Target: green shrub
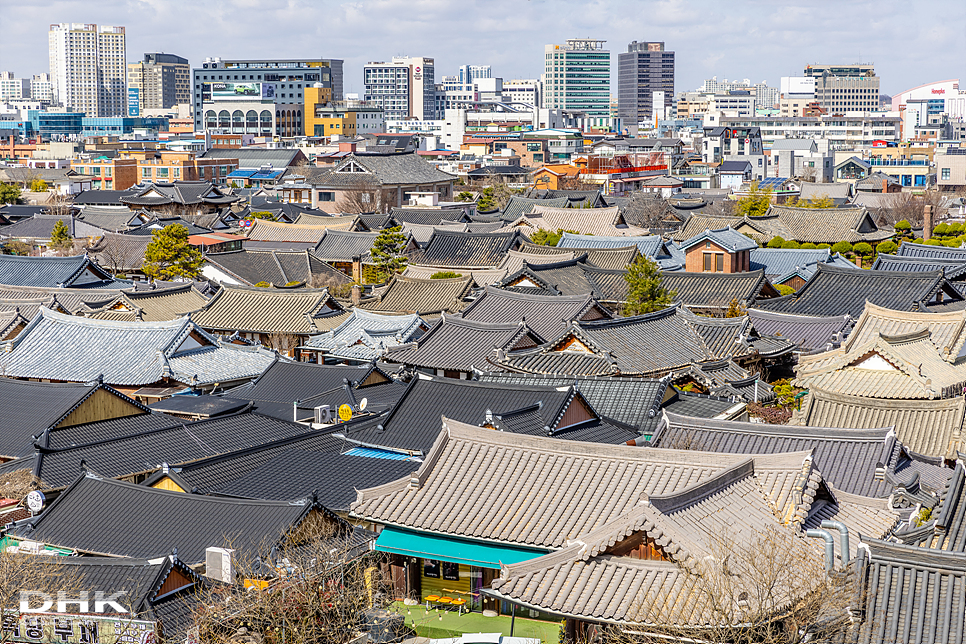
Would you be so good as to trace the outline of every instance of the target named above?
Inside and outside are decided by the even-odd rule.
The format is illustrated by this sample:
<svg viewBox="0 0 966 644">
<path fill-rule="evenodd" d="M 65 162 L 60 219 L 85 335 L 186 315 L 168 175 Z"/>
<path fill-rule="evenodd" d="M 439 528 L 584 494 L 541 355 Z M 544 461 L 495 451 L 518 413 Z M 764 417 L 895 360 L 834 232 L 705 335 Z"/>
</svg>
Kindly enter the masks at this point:
<svg viewBox="0 0 966 644">
<path fill-rule="evenodd" d="M 775 286 L 781 296 L 791 295 L 795 292 L 794 288 L 786 284 L 776 284 Z"/>
<path fill-rule="evenodd" d="M 800 249 L 801 245 L 797 241 L 791 240 L 786 240 L 781 246 L 782 249 Z"/>
<path fill-rule="evenodd" d="M 898 231 L 910 231 L 912 227 L 908 220 L 902 219 L 894 224 L 894 229 Z"/>
<path fill-rule="evenodd" d="M 801 247 L 803 249 L 815 249 L 819 247 L 816 244 L 809 242 L 802 244 Z"/>
<path fill-rule="evenodd" d="M 876 247 L 876 252 L 881 253 L 892 254 L 896 252 L 898 248 L 897 243 L 888 240 L 881 243 Z"/>
<path fill-rule="evenodd" d="M 785 241 L 781 236 L 775 236 L 768 242 L 767 247 L 770 248 L 781 248 Z"/>
<path fill-rule="evenodd" d="M 831 253 L 837 253 L 844 254 L 852 252 L 853 248 L 852 244 L 846 241 L 841 241 L 834 244 L 831 248 Z"/>
<path fill-rule="evenodd" d="M 430 277 L 430 279 L 449 279 L 462 277 L 461 275 L 455 272 L 449 271 L 440 271 L 433 273 Z"/>
</svg>

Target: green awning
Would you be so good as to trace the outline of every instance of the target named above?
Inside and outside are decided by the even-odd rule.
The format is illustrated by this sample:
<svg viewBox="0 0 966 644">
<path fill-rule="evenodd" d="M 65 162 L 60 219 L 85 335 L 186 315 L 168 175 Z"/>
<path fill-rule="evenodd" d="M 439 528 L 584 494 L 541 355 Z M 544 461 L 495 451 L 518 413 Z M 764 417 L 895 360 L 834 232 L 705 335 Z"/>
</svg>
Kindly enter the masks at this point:
<svg viewBox="0 0 966 644">
<path fill-rule="evenodd" d="M 501 564 L 508 565 L 526 561 L 547 554 L 547 550 L 532 549 L 512 546 L 499 546 L 452 537 L 412 531 L 389 527 L 385 527 L 376 541 L 375 550 L 426 559 L 432 559 L 479 567 L 499 569 Z"/>
</svg>

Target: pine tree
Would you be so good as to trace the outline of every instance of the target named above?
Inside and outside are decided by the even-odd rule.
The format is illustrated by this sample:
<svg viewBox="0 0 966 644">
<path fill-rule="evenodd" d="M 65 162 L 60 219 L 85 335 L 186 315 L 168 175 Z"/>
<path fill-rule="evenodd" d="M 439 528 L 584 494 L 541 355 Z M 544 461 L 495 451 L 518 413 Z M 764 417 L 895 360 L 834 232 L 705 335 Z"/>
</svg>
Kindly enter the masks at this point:
<svg viewBox="0 0 966 644">
<path fill-rule="evenodd" d="M 73 249 L 73 239 L 70 234 L 67 226 L 61 218 L 55 224 L 52 230 L 50 239 L 52 248 L 62 253 L 67 252 Z"/>
<path fill-rule="evenodd" d="M 406 236 L 401 233 L 401 226 L 382 230 L 375 240 L 370 252 L 375 266 L 382 278 L 388 279 L 393 275 L 402 271 L 405 267 L 408 260 L 403 254 L 406 246 Z"/>
<path fill-rule="evenodd" d="M 624 314 L 628 316 L 638 315 L 659 310 L 670 306 L 673 302 L 676 292 L 668 290 L 662 286 L 662 275 L 658 266 L 653 260 L 644 256 L 640 256 L 628 266 L 624 278 L 629 285 L 627 299 L 624 309 Z"/>
<path fill-rule="evenodd" d="M 188 243 L 188 229 L 180 224 L 172 224 L 152 233 L 152 240 L 147 246 L 142 269 L 146 276 L 152 280 L 190 279 L 198 276 L 203 260 L 202 254 Z"/>
</svg>

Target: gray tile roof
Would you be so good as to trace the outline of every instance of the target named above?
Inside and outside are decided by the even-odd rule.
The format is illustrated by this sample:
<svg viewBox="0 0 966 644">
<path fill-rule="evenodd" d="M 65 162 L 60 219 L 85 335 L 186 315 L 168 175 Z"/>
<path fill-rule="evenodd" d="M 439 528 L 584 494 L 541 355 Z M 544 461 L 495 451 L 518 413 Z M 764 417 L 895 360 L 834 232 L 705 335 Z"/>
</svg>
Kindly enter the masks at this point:
<svg viewBox="0 0 966 644">
<path fill-rule="evenodd" d="M 890 238 L 895 232 L 890 228 L 881 228 L 876 225 L 873 216 L 864 208 L 832 208 L 828 209 L 802 208 L 780 205 L 772 205 L 763 217 L 744 217 L 740 223 L 732 224 L 732 227 L 764 243 L 776 236 L 800 242 L 825 243 L 833 244 L 843 240 L 854 244 L 861 241 L 874 242 Z"/>
<path fill-rule="evenodd" d="M 912 451 L 922 455 L 947 457 L 966 447 L 962 438 L 964 414 L 966 410 L 963 397 L 927 400 L 919 399 L 881 399 L 825 390 L 813 384 L 803 402 L 801 411 L 793 416 L 792 423 L 808 426 L 854 428 L 893 426 L 900 441 Z"/>
<path fill-rule="evenodd" d="M 549 199 L 532 199 L 514 195 L 510 199 L 505 206 L 502 212 L 502 220 L 509 222 L 515 221 L 523 215 L 528 214 L 532 211 L 534 206 L 548 206 L 560 208 L 567 208 L 570 204 L 570 200 L 566 197 L 561 197 Z"/>
<path fill-rule="evenodd" d="M 204 306 L 208 301 L 195 287 L 192 282 L 181 285 L 145 290 L 126 290 L 104 305 L 81 313 L 86 317 L 97 319 L 129 319 L 124 316 L 130 316 L 134 319 L 149 322 L 172 320 L 183 316 Z"/>
<path fill-rule="evenodd" d="M 735 231 L 729 227 L 716 229 L 708 229 L 681 243 L 680 248 L 686 250 L 691 247 L 702 242 L 709 241 L 727 250 L 735 252 L 747 250 L 758 249 L 758 243 L 744 235 Z"/>
<path fill-rule="evenodd" d="M 354 154 L 347 157 L 334 168 L 315 177 L 312 183 L 325 187 L 350 188 L 364 182 L 369 182 L 385 186 L 425 186 L 455 182 L 457 177 L 440 171 L 436 167 L 413 152 L 398 154 Z"/>
<path fill-rule="evenodd" d="M 468 269 L 461 267 L 422 266 L 409 263 L 401 276 L 407 278 L 427 280 L 433 275 L 439 272 L 453 272 L 465 277 L 471 277 L 477 288 L 497 283 L 505 277 L 507 273 L 503 268 L 487 269 Z"/>
<path fill-rule="evenodd" d="M 854 319 L 858 317 L 867 301 L 883 307 L 907 311 L 926 310 L 926 305 L 934 300 L 938 292 L 943 291 L 944 300 L 962 301 L 963 297 L 956 288 L 939 272 L 901 272 L 848 269 L 819 264 L 816 274 L 796 294 L 758 303 L 759 307 L 766 310 L 808 315 L 823 316 L 851 315 Z"/>
<path fill-rule="evenodd" d="M 326 365 L 278 360 L 274 362 L 253 382 L 228 391 L 226 395 L 243 400 L 292 402 L 299 400 L 305 400 L 321 392 L 329 391 L 346 384 L 368 385 L 388 382 L 392 380 L 385 372 L 371 364 L 358 366 L 334 365 Z"/>
<path fill-rule="evenodd" d="M 289 242 L 307 242 L 318 243 L 323 237 L 327 229 L 352 231 L 356 229 L 357 219 L 354 215 L 345 217 L 331 217 L 331 221 L 324 224 L 290 224 L 260 219 L 256 219 L 247 231 L 247 238 L 256 241 Z"/>
<path fill-rule="evenodd" d="M 962 553 L 966 552 L 966 470 L 960 458 L 940 493 L 940 499 L 938 505 L 932 509 L 931 520 L 917 528 L 910 526 L 905 534 L 896 534 L 902 542 L 927 548 Z"/>
<path fill-rule="evenodd" d="M 903 240 L 896 254 L 901 257 L 914 257 L 928 259 L 939 259 L 958 260 L 966 262 L 966 248 L 952 248 L 944 246 L 936 246 L 925 244 L 918 244 Z"/>
<path fill-rule="evenodd" d="M 870 270 L 877 270 L 911 272 L 934 272 L 942 269 L 947 279 L 961 281 L 966 279 L 966 258 L 960 259 L 948 259 L 917 257 L 906 257 L 879 253 Z"/>
<path fill-rule="evenodd" d="M 302 282 L 310 285 L 319 281 L 331 280 L 338 284 L 352 282 L 350 278 L 317 258 L 307 250 L 292 251 L 276 250 L 256 250 L 248 248 L 242 250 L 224 253 L 212 253 L 205 255 L 205 261 L 238 282 L 249 286 L 264 281 L 279 287 L 294 282 Z"/>
<path fill-rule="evenodd" d="M 182 383 L 191 383 L 197 375 L 198 384 L 233 381 L 255 377 L 273 361 L 273 354 L 260 349 L 245 349 L 222 345 L 186 317 L 162 322 L 128 322 L 93 320 L 61 314 L 44 308 L 12 342 L 12 350 L 0 357 L 0 365 L 9 377 L 85 382 L 103 377 L 104 382 L 114 385 L 149 385 L 167 378 Z"/>
<path fill-rule="evenodd" d="M 548 295 L 578 295 L 590 293 L 598 301 L 612 303 L 622 302 L 626 300 L 628 285 L 624 278 L 626 271 L 622 269 L 600 269 L 585 263 L 586 256 L 582 255 L 571 260 L 564 260 L 551 263 L 531 264 L 525 261 L 522 268 L 514 273 L 508 275 L 497 284 L 500 288 L 525 293 Z"/>
<path fill-rule="evenodd" d="M 356 361 L 371 361 L 381 356 L 388 348 L 409 342 L 423 333 L 429 327 L 417 314 L 401 315 L 384 315 L 357 308 L 351 311 L 350 317 L 337 327 L 327 332 L 312 336 L 305 344 L 303 348 L 318 351 L 326 356 Z"/>
<path fill-rule="evenodd" d="M 416 264 L 439 266 L 495 267 L 501 264 L 507 252 L 515 249 L 522 241 L 522 236 L 516 231 L 500 233 L 465 233 L 436 230 L 427 243 L 425 249 L 411 255 L 410 262 Z"/>
<path fill-rule="evenodd" d="M 831 484 L 836 492 L 842 491 L 868 497 L 886 498 L 893 492 L 893 485 L 877 475 L 876 468 L 884 466 L 892 470 L 904 466 L 909 457 L 890 427 L 875 429 L 846 429 L 823 427 L 803 427 L 693 418 L 665 411 L 663 422 L 651 441 L 651 446 L 662 448 L 687 448 L 703 451 L 736 454 L 770 454 L 813 450 L 815 463 L 827 483 Z"/>
<path fill-rule="evenodd" d="M 305 158 L 301 150 L 289 148 L 265 149 L 252 148 L 236 149 L 230 149 L 212 148 L 205 152 L 202 158 L 211 159 L 238 160 L 238 169 L 258 169 L 265 165 L 271 165 L 277 170 L 286 168 L 297 163 L 300 158 Z"/>
<path fill-rule="evenodd" d="M 819 263 L 829 263 L 833 261 L 833 256 L 829 249 L 785 249 L 759 248 L 750 252 L 750 265 L 753 270 L 763 269 L 769 280 L 785 276 L 797 268 L 802 268 Z"/>
<path fill-rule="evenodd" d="M 610 236 L 584 235 L 564 232 L 559 241 L 557 247 L 587 250 L 593 248 L 609 249 L 624 248 L 630 245 L 636 245 L 640 254 L 652 258 L 665 255 L 662 248 L 664 243 L 662 237 L 658 235 L 630 236 Z"/>
<path fill-rule="evenodd" d="M 638 248 L 632 245 L 606 242 L 602 246 L 563 247 L 562 242 L 555 247 L 544 246 L 526 242 L 521 245 L 519 251 L 509 253 L 503 265 L 513 272 L 522 268 L 522 263 L 518 263 L 515 258 L 529 256 L 529 264 L 549 263 L 535 258 L 539 255 L 557 256 L 556 261 L 576 258 L 586 254 L 585 263 L 599 268 L 610 269 L 625 269 L 639 254 Z"/>
<path fill-rule="evenodd" d="M 963 642 L 966 634 L 966 554 L 945 552 L 891 543 L 862 537 L 863 547 L 858 554 L 857 569 L 858 579 L 854 605 L 862 611 L 863 618 L 855 640 L 859 644 L 884 644 L 903 641 L 936 642 Z"/>
<path fill-rule="evenodd" d="M 702 452 L 661 450 L 569 441 L 499 432 L 445 419 L 442 430 L 417 472 L 411 477 L 419 483 L 414 487 L 409 478 L 359 492 L 358 500 L 351 506 L 351 515 L 374 522 L 466 538 L 555 550 L 621 516 L 645 497 L 680 491 L 695 483 L 708 480 L 725 469 L 748 459 L 743 456 L 717 455 L 712 459 Z M 539 463 L 540 475 L 535 477 L 529 463 Z M 498 471 L 500 485 L 490 485 Z M 797 455 L 799 474 L 804 455 Z"/>
<path fill-rule="evenodd" d="M 85 255 L 62 257 L 40 257 L 5 255 L 0 255 L 0 285 L 21 286 L 49 288 L 54 287 L 109 287 L 113 278 Z M 119 288 L 130 284 L 122 281 L 115 286 Z"/>
<path fill-rule="evenodd" d="M 312 252 L 316 257 L 324 261 L 335 261 L 350 262 L 356 257 L 360 257 L 365 261 L 371 261 L 370 252 L 375 241 L 379 237 L 379 233 L 369 232 L 355 232 L 335 230 L 327 230 Z"/>
<path fill-rule="evenodd" d="M 440 279 L 422 279 L 397 276 L 392 278 L 388 285 L 377 293 L 374 300 L 364 301 L 359 307 L 374 311 L 417 313 L 424 315 L 442 312 L 457 312 L 465 306 L 464 299 L 470 292 L 473 282 L 472 277 Z"/>
<path fill-rule="evenodd" d="M 531 211 L 522 215 L 512 224 L 522 230 L 570 230 L 582 234 L 609 236 L 641 236 L 647 233 L 644 229 L 628 225 L 617 206 L 591 209 L 562 207 L 552 207 L 542 204 L 532 205 Z"/>
<path fill-rule="evenodd" d="M 243 332 L 268 334 L 279 333 L 303 336 L 329 330 L 341 324 L 348 316 L 337 302 L 331 298 L 327 289 L 292 288 L 286 289 L 223 285 L 218 292 L 199 310 L 192 315 L 193 320 L 204 329 L 217 333 Z"/>
<path fill-rule="evenodd" d="M 390 212 L 392 219 L 401 224 L 422 225 L 438 225 L 458 223 L 465 223 L 470 221 L 461 208 L 427 208 L 405 207 L 393 207 Z"/>
<path fill-rule="evenodd" d="M 522 321 L 545 341 L 555 339 L 566 330 L 569 322 L 576 320 L 589 321 L 613 317 L 608 311 L 594 301 L 590 294 L 565 296 L 544 296 L 510 292 L 488 285 L 479 297 L 459 314 L 465 319 L 483 322 L 505 323 Z"/>
<path fill-rule="evenodd" d="M 953 311 L 942 313 L 913 312 L 890 309 L 867 302 L 852 329 L 843 349 L 848 350 L 863 346 L 877 339 L 880 335 L 892 337 L 915 333 L 925 329 L 929 331 L 931 341 L 938 353 L 960 356 L 966 343 L 966 330 L 964 326 L 966 315 L 963 311 Z"/>
<path fill-rule="evenodd" d="M 416 367 L 470 372 L 474 369 L 483 370 L 493 369 L 490 360 L 497 358 L 498 351 L 508 351 L 514 348 L 536 346 L 541 340 L 524 322 L 493 323 L 467 320 L 455 315 L 443 314 L 433 327 L 413 343 L 390 348 L 383 356 L 384 361 Z"/>
<path fill-rule="evenodd" d="M 675 300 L 681 302 L 687 307 L 702 309 L 726 309 L 734 299 L 746 306 L 767 301 L 769 297 L 778 296 L 777 292 L 765 276 L 762 270 L 739 273 L 695 273 L 680 271 L 662 271 L 662 286 L 667 289 L 676 293 Z"/>
<path fill-rule="evenodd" d="M 402 226 L 402 234 L 411 235 L 418 243 L 423 244 L 428 242 L 436 230 L 459 232 L 469 232 L 469 226 L 465 223 L 430 225 L 404 223 Z"/>
<path fill-rule="evenodd" d="M 682 227 L 672 234 L 672 239 L 679 242 L 689 239 L 707 229 L 715 229 L 729 226 L 733 228 L 742 223 L 742 218 L 729 215 L 710 215 L 702 213 L 695 213 L 690 216 Z"/>
<path fill-rule="evenodd" d="M 835 200 L 838 199 L 847 199 L 851 197 L 852 187 L 850 183 L 814 183 L 805 181 L 801 183 L 799 198 L 803 200 L 819 199 L 825 197 Z"/>
<path fill-rule="evenodd" d="M 851 318 L 847 315 L 831 317 L 819 317 L 781 313 L 762 309 L 750 308 L 747 313 L 752 325 L 761 334 L 781 337 L 797 344 L 798 350 L 806 352 L 829 349 L 841 342 L 851 325 Z"/>
<path fill-rule="evenodd" d="M 30 218 L 23 219 L 7 226 L 0 227 L 0 238 L 11 239 L 28 239 L 49 240 L 53 229 L 58 222 L 62 221 L 67 227 L 69 235 L 73 238 L 95 237 L 104 234 L 104 230 L 87 221 L 68 215 L 38 214 Z"/>
<path fill-rule="evenodd" d="M 141 271 L 147 247 L 153 240 L 152 235 L 125 234 L 108 232 L 102 235 L 93 245 L 87 249 L 88 254 L 100 265 L 108 269 L 119 273 L 127 271 Z"/>
<path fill-rule="evenodd" d="M 310 501 L 290 502 L 242 500 L 171 492 L 87 475 L 80 478 L 66 490 L 38 518 L 14 530 L 17 536 L 93 554 L 136 557 L 156 557 L 177 548 L 179 559 L 192 566 L 205 561 L 205 549 L 214 546 L 229 546 L 237 550 L 241 561 L 248 561 L 261 551 L 281 542 L 288 532 L 299 525 L 315 507 Z M 104 526 L 119 521 L 124 530 L 105 530 Z M 172 520 L 158 521 L 158 517 L 167 517 Z"/>
</svg>

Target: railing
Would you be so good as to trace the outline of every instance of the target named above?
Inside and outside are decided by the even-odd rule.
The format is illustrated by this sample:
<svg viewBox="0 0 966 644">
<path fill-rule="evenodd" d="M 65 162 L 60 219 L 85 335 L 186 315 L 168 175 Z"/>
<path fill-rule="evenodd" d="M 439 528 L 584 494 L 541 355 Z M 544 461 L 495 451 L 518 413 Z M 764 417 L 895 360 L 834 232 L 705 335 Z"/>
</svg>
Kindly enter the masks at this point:
<svg viewBox="0 0 966 644">
<path fill-rule="evenodd" d="M 909 166 L 928 167 L 931 163 L 927 160 L 890 159 L 869 159 L 868 162 L 871 166 L 881 166 L 896 167 Z"/>
</svg>

